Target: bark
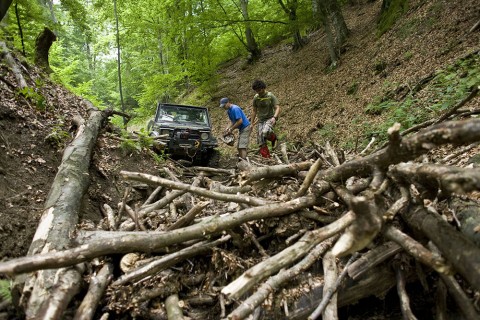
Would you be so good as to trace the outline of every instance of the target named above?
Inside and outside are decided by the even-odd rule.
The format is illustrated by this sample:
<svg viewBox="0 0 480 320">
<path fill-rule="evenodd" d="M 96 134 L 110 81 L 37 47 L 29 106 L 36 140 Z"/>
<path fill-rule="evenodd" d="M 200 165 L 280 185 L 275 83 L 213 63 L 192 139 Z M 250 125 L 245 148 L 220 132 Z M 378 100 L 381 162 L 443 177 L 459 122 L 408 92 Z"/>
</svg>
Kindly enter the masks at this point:
<svg viewBox="0 0 480 320">
<path fill-rule="evenodd" d="M 28 86 L 18 65 L 11 54 L 5 43 L 0 41 L 0 51 L 1 57 L 5 59 L 7 63 L 7 64 L 14 74 L 17 81 L 18 86 L 22 89 L 27 88 Z"/>
<path fill-rule="evenodd" d="M 456 197 L 450 200 L 450 205 L 452 210 L 459 222 L 459 228 L 462 233 L 469 239 L 475 243 L 480 248 L 480 209 L 478 204 L 472 201 L 464 200 Z"/>
<path fill-rule="evenodd" d="M 105 290 L 113 275 L 113 265 L 110 263 L 106 263 L 100 270 L 96 275 L 91 277 L 88 291 L 79 307 L 78 308 L 74 317 L 74 320 L 89 320 L 93 319 L 96 309 L 103 295 Z"/>
<path fill-rule="evenodd" d="M 28 256 L 33 257 L 41 253 L 55 252 L 70 247 L 70 237 L 75 231 L 81 204 L 82 196 L 86 191 L 89 183 L 88 170 L 94 145 L 103 122 L 110 113 L 93 110 L 87 123 L 78 128 L 76 137 L 66 148 L 59 168 L 47 198 L 41 219 L 28 252 Z M 15 280 L 16 284 L 14 290 L 15 304 L 25 309 L 27 318 L 35 317 L 49 291 L 57 286 L 57 282 L 63 280 L 58 278 L 58 269 L 41 270 L 33 275 L 19 277 Z M 75 283 L 79 283 L 81 275 L 72 268 L 70 277 L 79 279 Z M 24 282 L 25 286 L 21 288 Z"/>
<path fill-rule="evenodd" d="M 184 319 L 182 309 L 181 310 L 178 294 L 173 294 L 166 299 L 165 303 L 167 311 L 168 319 L 169 320 L 182 320 Z"/>
<path fill-rule="evenodd" d="M 13 1 L 14 0 L 5 0 L 0 3 L 0 22 L 3 19 L 6 14 L 8 10 L 8 9 Z"/>
<path fill-rule="evenodd" d="M 35 43 L 35 59 L 34 57 L 35 64 L 42 68 L 49 73 L 54 71 L 50 68 L 49 61 L 49 51 L 51 46 L 57 39 L 56 35 L 49 28 L 45 27 L 43 31 L 37 36 Z"/>
<path fill-rule="evenodd" d="M 416 207 L 403 213 L 402 216 L 409 226 L 424 233 L 436 245 L 446 258 L 453 266 L 458 273 L 464 277 L 475 290 L 480 290 L 480 248 L 463 235 L 457 231 L 437 214 L 428 213 L 423 207 Z"/>
</svg>

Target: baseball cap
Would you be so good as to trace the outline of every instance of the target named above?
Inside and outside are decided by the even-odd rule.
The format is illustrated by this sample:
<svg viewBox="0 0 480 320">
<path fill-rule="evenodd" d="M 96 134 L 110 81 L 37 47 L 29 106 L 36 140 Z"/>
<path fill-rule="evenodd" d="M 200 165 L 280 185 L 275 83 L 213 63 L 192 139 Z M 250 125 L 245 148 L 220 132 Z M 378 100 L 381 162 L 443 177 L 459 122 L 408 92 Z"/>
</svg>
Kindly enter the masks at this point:
<svg viewBox="0 0 480 320">
<path fill-rule="evenodd" d="M 223 107 L 229 102 L 229 99 L 225 97 L 224 99 L 223 97 L 220 101 L 220 107 L 224 108 Z"/>
</svg>

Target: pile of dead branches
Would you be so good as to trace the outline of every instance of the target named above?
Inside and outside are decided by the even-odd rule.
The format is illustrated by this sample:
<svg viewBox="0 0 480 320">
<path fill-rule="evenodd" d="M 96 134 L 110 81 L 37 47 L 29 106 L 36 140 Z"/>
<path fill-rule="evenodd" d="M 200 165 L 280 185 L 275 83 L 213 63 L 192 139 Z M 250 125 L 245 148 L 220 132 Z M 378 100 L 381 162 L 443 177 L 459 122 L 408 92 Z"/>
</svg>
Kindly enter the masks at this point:
<svg viewBox="0 0 480 320">
<path fill-rule="evenodd" d="M 97 226 L 78 221 L 82 196 L 88 188 L 88 172 L 92 151 L 101 128 L 112 112 L 90 108 L 89 120 L 79 119 L 77 135 L 67 148 L 46 202 L 41 220 L 27 256 L 0 263 L 0 273 L 13 278 L 13 301 L 27 319 L 58 319 L 69 316 L 79 319 L 107 318 L 200 319 L 244 319 L 250 316 L 267 319 L 337 319 L 337 309 L 372 295 L 380 296 L 397 286 L 401 311 L 406 318 L 414 318 L 405 284 L 416 280 L 436 293 L 435 312 L 438 318 L 457 312 L 467 319 L 478 319 L 478 293 L 480 289 L 480 218 L 477 196 L 480 185 L 480 170 L 474 166 L 454 165 L 462 154 L 477 147 L 480 140 L 480 120 L 447 121 L 460 114 L 456 110 L 478 93 L 478 88 L 460 104 L 435 121 L 423 124 L 425 129 L 409 136 L 422 126 L 401 134 L 399 124 L 389 129 L 389 144 L 369 154 L 367 148 L 356 155 L 346 155 L 333 149 L 328 143 L 289 151 L 284 143 L 273 159 L 240 162 L 235 169 L 165 166 L 157 176 L 132 171 L 120 173 L 126 187 L 122 203 L 103 205 L 104 220 Z M 463 146 L 440 161 L 433 162 L 424 157 L 444 145 Z"/>
</svg>

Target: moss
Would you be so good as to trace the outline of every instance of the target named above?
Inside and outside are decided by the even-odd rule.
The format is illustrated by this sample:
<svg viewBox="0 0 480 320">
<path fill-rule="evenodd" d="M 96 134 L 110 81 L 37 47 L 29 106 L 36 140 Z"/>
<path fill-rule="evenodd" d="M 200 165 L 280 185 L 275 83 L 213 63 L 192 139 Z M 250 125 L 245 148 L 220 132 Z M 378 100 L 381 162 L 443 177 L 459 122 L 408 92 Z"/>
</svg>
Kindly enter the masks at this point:
<svg viewBox="0 0 480 320">
<path fill-rule="evenodd" d="M 408 0 L 384 0 L 382 6 L 380 17 L 377 27 L 378 36 L 380 36 L 390 29 L 396 21 L 403 13 L 407 11 L 408 7 Z"/>
</svg>

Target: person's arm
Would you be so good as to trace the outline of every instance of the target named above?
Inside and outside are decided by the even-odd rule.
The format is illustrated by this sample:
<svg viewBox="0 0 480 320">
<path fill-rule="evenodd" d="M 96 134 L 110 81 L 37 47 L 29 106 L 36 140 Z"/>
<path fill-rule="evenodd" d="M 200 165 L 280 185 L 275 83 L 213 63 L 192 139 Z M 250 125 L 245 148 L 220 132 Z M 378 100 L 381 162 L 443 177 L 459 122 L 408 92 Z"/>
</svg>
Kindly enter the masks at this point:
<svg viewBox="0 0 480 320">
<path fill-rule="evenodd" d="M 240 118 L 227 129 L 227 133 L 230 133 L 241 125 L 243 122 L 242 118 Z"/>
</svg>

